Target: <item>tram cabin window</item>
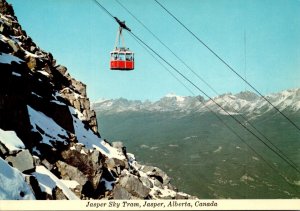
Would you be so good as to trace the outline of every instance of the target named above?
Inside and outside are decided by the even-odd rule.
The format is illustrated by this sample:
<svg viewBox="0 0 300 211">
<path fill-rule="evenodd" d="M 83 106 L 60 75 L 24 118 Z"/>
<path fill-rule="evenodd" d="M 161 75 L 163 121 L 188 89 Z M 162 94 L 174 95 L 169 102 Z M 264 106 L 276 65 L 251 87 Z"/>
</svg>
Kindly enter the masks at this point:
<svg viewBox="0 0 300 211">
<path fill-rule="evenodd" d="M 125 61 L 125 53 L 120 53 L 119 55 L 119 59 L 117 60 L 124 61 Z"/>
<path fill-rule="evenodd" d="M 128 61 L 132 61 L 133 60 L 133 56 L 132 53 L 126 53 L 126 60 Z"/>
<path fill-rule="evenodd" d="M 118 53 L 111 53 L 111 60 L 118 60 Z"/>
</svg>

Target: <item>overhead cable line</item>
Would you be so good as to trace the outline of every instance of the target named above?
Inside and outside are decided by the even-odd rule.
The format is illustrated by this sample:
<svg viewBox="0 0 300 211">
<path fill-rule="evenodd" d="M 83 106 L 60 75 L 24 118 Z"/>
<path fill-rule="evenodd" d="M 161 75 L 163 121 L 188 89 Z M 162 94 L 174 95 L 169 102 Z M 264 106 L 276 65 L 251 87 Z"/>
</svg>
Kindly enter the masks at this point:
<svg viewBox="0 0 300 211">
<path fill-rule="evenodd" d="M 219 104 L 213 99 L 203 91 L 194 83 L 183 74 L 176 68 L 172 65 L 159 54 L 154 50 L 147 44 L 131 31 L 129 31 L 129 35 L 130 34 L 146 47 L 163 61 L 186 80 L 204 95 L 210 99 L 212 101 L 228 115 L 244 128 L 250 133 L 263 143 L 266 146 L 278 156 L 288 164 L 288 165 L 299 173 L 300 173 L 300 171 L 292 165 L 283 157 L 266 144 L 264 141 L 244 125 L 235 117 L 233 116 L 227 111 Z M 113 17 L 101 4 L 95 0 L 99 5 L 101 5 L 101 8 L 108 12 L 109 15 Z"/>
<path fill-rule="evenodd" d="M 93 1 L 101 8 L 111 17 L 117 22 L 122 29 L 126 29 L 127 31 L 131 31 L 131 29 L 126 26 L 125 21 L 121 21 L 116 17 L 114 16 L 104 7 L 96 0 Z"/>
<path fill-rule="evenodd" d="M 297 192 L 299 191 L 295 189 L 295 188 L 287 179 L 282 173 L 271 164 L 261 155 L 250 145 L 235 131 L 219 116 L 218 116 L 216 112 L 214 111 L 202 101 L 202 99 L 197 96 L 196 97 L 196 99 L 206 108 L 221 122 L 224 126 L 236 136 L 242 142 L 251 150 L 268 166 L 274 171 L 279 174 L 280 177 L 283 178 L 284 181 L 288 183 L 289 186 Z M 137 42 L 139 44 L 156 60 L 159 64 L 163 66 L 165 70 L 166 70 L 182 85 L 194 96 L 195 96 L 195 94 L 178 78 L 160 61 L 150 52 L 150 50 L 145 47 L 139 40 L 134 37 L 134 38 Z"/>
<path fill-rule="evenodd" d="M 115 17 L 104 7 L 96 0 L 93 1 L 101 8 L 110 16 L 114 19 Z"/>
<path fill-rule="evenodd" d="M 230 131 L 236 136 L 237 136 L 240 141 L 242 142 L 250 149 L 261 159 L 262 159 L 264 163 L 268 166 L 280 176 L 294 191 L 299 192 L 294 186 L 294 185 L 290 183 L 286 177 L 277 169 L 271 164 L 261 155 L 250 145 L 235 131 L 219 116 L 218 116 L 216 112 L 214 111 L 208 106 L 203 102 L 202 102 L 198 99 L 207 109 L 211 111 L 218 120 Z"/>
<path fill-rule="evenodd" d="M 148 45 L 136 35 L 132 32 L 129 33 L 142 43 L 151 51 L 175 71 L 180 75 L 193 86 L 204 95 L 212 101 L 221 109 L 234 120 L 245 129 L 255 137 L 259 140 L 267 147 L 283 160 L 290 166 L 299 173 L 300 173 L 300 170 L 289 162 L 288 160 L 272 148 L 267 144 L 258 136 L 251 130 L 245 126 L 242 122 L 232 115 L 226 110 L 217 102 L 212 98 L 205 92 L 201 89 L 193 82 L 183 74 L 176 68 L 166 60 L 159 54 Z"/>
<path fill-rule="evenodd" d="M 165 44 L 157 37 L 159 36 L 157 36 L 144 24 L 132 13 L 118 0 L 115 1 L 122 7 L 138 22 L 151 34 L 154 38 L 166 48 L 186 67 L 191 71 L 205 84 L 216 94 L 217 94 L 217 91 L 209 84 L 196 72 L 189 66 L 176 54 Z"/>
<path fill-rule="evenodd" d="M 167 71 L 183 86 L 191 93 L 193 94 L 191 95 L 195 95 L 192 90 L 185 85 L 177 76 L 173 73 L 157 58 L 148 50 L 150 49 L 148 49 L 138 40 L 134 37 L 133 37 L 136 41 L 136 42 L 142 46 L 144 50 L 148 52 L 153 58 L 154 59 Z"/>
<path fill-rule="evenodd" d="M 188 65 L 171 49 L 165 43 L 159 39 L 159 37 L 152 32 L 145 24 L 141 21 L 127 8 L 118 0 L 114 0 L 125 10 L 140 24 L 160 43 L 166 48 L 188 69 L 199 79 L 207 86 L 218 96 L 220 95 L 210 84 Z M 268 138 L 261 132 L 249 121 L 247 117 L 246 117 L 242 114 L 239 115 L 245 120 L 246 124 L 247 123 L 259 134 L 264 138 L 266 139 L 269 144 L 270 144 L 290 162 L 290 164 L 297 168 L 297 165 L 281 150 L 274 144 L 273 145 L 272 141 Z M 239 111 L 233 107 L 232 108 L 235 112 L 239 113 Z M 246 39 L 244 34 L 244 42 L 246 42 L 245 39 Z M 245 59 L 246 57 L 246 50 L 245 52 Z M 246 65 L 246 58 L 245 60 L 245 67 Z M 226 102 L 228 101 L 224 100 L 226 104 Z"/>
<path fill-rule="evenodd" d="M 286 119 L 300 132 L 300 127 L 296 124 L 287 116 L 282 112 L 272 103 L 257 89 L 244 78 L 232 67 L 223 59 L 213 50 L 203 41 L 197 36 L 188 28 L 177 18 L 164 6 L 157 0 L 153 0 L 159 5 L 171 16 L 183 27 L 195 38 L 203 45 L 214 55 L 224 64 L 236 75 L 242 80 L 257 93 L 268 103 L 278 112 Z"/>
</svg>

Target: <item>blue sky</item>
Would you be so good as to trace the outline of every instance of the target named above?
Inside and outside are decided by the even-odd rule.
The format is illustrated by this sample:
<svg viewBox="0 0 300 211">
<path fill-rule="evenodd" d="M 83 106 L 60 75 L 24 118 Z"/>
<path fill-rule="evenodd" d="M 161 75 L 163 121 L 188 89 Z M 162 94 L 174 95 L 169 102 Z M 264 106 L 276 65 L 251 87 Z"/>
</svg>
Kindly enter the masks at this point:
<svg viewBox="0 0 300 211">
<path fill-rule="evenodd" d="M 102 98 L 116 98 L 120 97 L 143 100 L 147 99 L 156 100 L 169 93 L 175 93 L 179 95 L 192 95 L 143 49 L 128 33 L 124 33 L 126 46 L 135 52 L 136 69 L 130 72 L 109 71 L 109 52 L 113 49 L 118 27 L 117 23 L 91 0 L 7 0 L 14 5 L 15 12 L 23 28 L 43 50 L 51 52 L 59 63 L 67 67 L 71 75 L 86 84 L 88 95 L 92 101 Z M 300 1 L 296 0 L 161 0 L 159 1 L 198 36 L 214 50 L 239 73 L 264 94 L 276 92 L 286 89 L 300 87 Z M 212 86 L 220 94 L 230 92 L 235 93 L 250 89 L 223 64 L 177 23 L 153 0 L 119 0 L 124 5 L 170 48 Z M 216 95 L 199 80 L 180 62 L 159 43 L 114 0 L 97 0 L 113 15 L 126 22 L 132 31 L 211 96 Z M 186 84 L 196 95 L 201 94 L 190 85 Z"/>
</svg>

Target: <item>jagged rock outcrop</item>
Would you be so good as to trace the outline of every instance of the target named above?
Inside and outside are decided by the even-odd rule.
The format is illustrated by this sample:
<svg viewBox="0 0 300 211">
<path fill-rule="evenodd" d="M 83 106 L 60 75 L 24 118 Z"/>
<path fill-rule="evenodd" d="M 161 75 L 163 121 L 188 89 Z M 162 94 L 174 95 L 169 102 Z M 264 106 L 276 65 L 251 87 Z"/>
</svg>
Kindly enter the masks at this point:
<svg viewBox="0 0 300 211">
<path fill-rule="evenodd" d="M 126 152 L 126 148 L 120 143 L 110 144 L 107 140 L 102 140 L 98 131 L 96 116 L 95 112 L 90 108 L 90 102 L 87 96 L 85 84 L 72 78 L 64 65 L 57 65 L 53 55 L 40 49 L 26 33 L 19 24 L 11 5 L 4 0 L 0 0 L 0 121 L 0 199 L 103 199 L 133 199 L 178 198 L 178 194 L 184 198 L 191 198 L 185 194 L 181 195 L 170 184 L 170 179 L 164 172 L 157 168 L 138 164 L 132 154 Z"/>
<path fill-rule="evenodd" d="M 5 160 L 20 171 L 23 172 L 27 172 L 34 171 L 34 165 L 33 158 L 29 151 L 29 150 L 25 149 L 27 150 L 23 150 L 16 154 L 12 156 L 7 156 L 5 159 Z"/>
</svg>

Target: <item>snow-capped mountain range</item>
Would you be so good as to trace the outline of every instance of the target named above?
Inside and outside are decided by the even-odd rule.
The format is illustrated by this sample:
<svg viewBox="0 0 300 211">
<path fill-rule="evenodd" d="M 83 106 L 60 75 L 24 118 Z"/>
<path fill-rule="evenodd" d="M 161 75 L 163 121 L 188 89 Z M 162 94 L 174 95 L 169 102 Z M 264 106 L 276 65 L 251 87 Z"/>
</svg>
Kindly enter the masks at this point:
<svg viewBox="0 0 300 211">
<path fill-rule="evenodd" d="M 133 100 L 128 100 L 123 98 L 115 99 L 103 99 L 99 100 L 92 105 L 96 112 L 114 113 L 132 111 L 139 111 L 162 112 L 171 111 L 182 112 L 206 112 L 209 108 L 219 113 L 226 114 L 223 110 L 216 105 L 212 100 L 207 100 L 200 96 L 180 96 L 173 94 L 168 94 L 156 102 L 147 101 Z M 245 91 L 237 94 L 233 94 L 229 93 L 218 96 L 212 99 L 224 108 L 231 114 L 253 114 L 260 115 L 273 109 L 269 103 L 261 97 L 249 91 Z M 283 91 L 265 96 L 270 102 L 280 110 L 288 109 L 293 112 L 300 111 L 300 88 L 296 88 Z"/>
</svg>

